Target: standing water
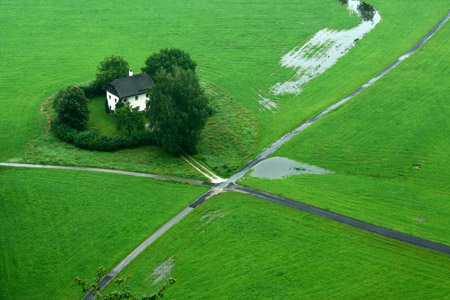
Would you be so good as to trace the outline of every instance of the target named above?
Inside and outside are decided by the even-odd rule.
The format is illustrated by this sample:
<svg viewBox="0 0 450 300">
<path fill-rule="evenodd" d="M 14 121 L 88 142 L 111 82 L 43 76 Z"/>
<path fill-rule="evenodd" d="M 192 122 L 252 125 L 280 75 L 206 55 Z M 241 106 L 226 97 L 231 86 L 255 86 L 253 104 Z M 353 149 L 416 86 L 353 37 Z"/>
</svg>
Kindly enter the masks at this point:
<svg viewBox="0 0 450 300">
<path fill-rule="evenodd" d="M 251 176 L 255 177 L 273 179 L 280 179 L 294 175 L 305 174 L 329 174 L 333 173 L 332 171 L 315 166 L 303 163 L 298 162 L 287 158 L 279 157 L 273 157 L 262 161 L 252 168 Z"/>
<path fill-rule="evenodd" d="M 316 33 L 314 37 L 301 47 L 296 47 L 281 58 L 281 66 L 296 69 L 296 74 L 294 80 L 275 84 L 271 90 L 273 94 L 294 93 L 298 94 L 302 91 L 301 86 L 324 72 L 332 66 L 353 47 L 355 46 L 357 40 L 361 39 L 368 33 L 375 28 L 377 24 L 381 21 L 381 15 L 371 6 L 363 2 L 351 0 L 339 0 L 342 4 L 347 5 L 347 9 L 352 13 L 356 13 L 363 21 L 356 27 L 346 30 L 339 31 L 326 28 Z"/>
</svg>

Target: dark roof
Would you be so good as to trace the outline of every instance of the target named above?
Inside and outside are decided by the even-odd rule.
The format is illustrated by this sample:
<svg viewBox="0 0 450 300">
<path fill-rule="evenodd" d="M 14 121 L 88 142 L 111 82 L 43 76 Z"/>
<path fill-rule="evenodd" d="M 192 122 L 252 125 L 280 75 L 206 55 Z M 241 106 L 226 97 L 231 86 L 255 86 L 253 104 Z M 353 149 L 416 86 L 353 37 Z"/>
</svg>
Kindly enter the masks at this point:
<svg viewBox="0 0 450 300">
<path fill-rule="evenodd" d="M 107 90 L 112 93 L 121 98 L 132 96 L 144 93 L 146 92 L 147 88 L 151 87 L 154 83 L 152 79 L 149 75 L 145 73 L 139 74 L 123 78 L 116 79 L 109 83 Z"/>
</svg>

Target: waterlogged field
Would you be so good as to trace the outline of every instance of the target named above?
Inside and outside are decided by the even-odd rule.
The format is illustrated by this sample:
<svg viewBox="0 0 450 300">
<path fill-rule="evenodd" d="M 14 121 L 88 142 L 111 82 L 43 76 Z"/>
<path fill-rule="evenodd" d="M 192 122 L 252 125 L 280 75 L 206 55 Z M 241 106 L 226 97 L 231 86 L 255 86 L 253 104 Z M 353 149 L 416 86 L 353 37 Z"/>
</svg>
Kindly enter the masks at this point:
<svg viewBox="0 0 450 300">
<path fill-rule="evenodd" d="M 44 99 L 69 84 L 79 84 L 93 79 L 98 64 L 104 57 L 113 54 L 125 56 L 134 70 L 139 70 L 147 56 L 163 47 L 178 47 L 188 51 L 199 64 L 198 71 L 200 78 L 213 83 L 254 114 L 257 125 L 255 146 L 245 150 L 253 154 L 328 105 L 337 101 L 390 63 L 423 36 L 449 10 L 446 1 L 434 1 L 432 6 L 422 1 L 411 3 L 380 0 L 371 2 L 382 16 L 382 21 L 332 68 L 306 85 L 302 94 L 273 96 L 269 91 L 274 84 L 288 80 L 295 74 L 295 70 L 280 67 L 281 57 L 293 49 L 302 45 L 323 28 L 340 30 L 353 28 L 361 22 L 356 15 L 349 15 L 347 8 L 333 0 L 312 0 L 297 2 L 266 0 L 255 4 L 232 0 L 216 2 L 198 0 L 179 3 L 172 1 L 156 2 L 134 1 L 132 5 L 123 3 L 98 2 L 48 1 L 44 3 L 3 1 L 0 5 L 1 16 L 0 21 L 0 66 L 6 71 L 0 75 L 0 99 L 3 105 L 0 114 L 0 140 L 9 142 L 0 144 L 0 160 L 23 159 L 28 147 L 37 147 L 31 141 L 42 135 L 44 129 L 40 125 L 39 110 Z M 268 111 L 258 101 L 261 97 L 270 99 L 278 105 L 276 111 Z M 222 160 L 220 156 L 204 155 L 205 163 L 215 166 Z M 226 148 L 225 140 L 218 139 L 219 148 Z M 83 150 L 78 156 L 89 156 L 89 152 Z M 232 165 L 217 170 L 232 169 L 237 169 Z M 125 14 L 128 18 L 116 18 Z M 207 148 L 205 152 L 215 152 Z"/>
<path fill-rule="evenodd" d="M 380 225 L 450 245 L 450 192 L 449 188 L 450 168 L 450 157 L 448 151 L 450 147 L 450 122 L 449 118 L 450 108 L 448 97 L 450 90 L 450 64 L 447 57 L 441 55 L 450 49 L 450 23 L 446 23 L 426 44 L 394 70 L 343 107 L 327 116 L 297 136 L 274 154 L 335 171 L 335 175 L 305 176 L 295 176 L 280 180 L 269 180 L 247 177 L 242 183 Z"/>
<path fill-rule="evenodd" d="M 111 269 L 140 243 L 176 214 L 187 206 L 206 190 L 206 187 L 166 182 L 144 178 L 76 171 L 56 170 L 14 169 L 1 167 L 0 172 L 0 274 L 0 299 L 72 299 L 81 298 L 83 294 L 74 281 L 77 276 L 88 279 L 93 278 L 98 267 L 102 265 L 107 269 Z"/>
<path fill-rule="evenodd" d="M 169 287 L 165 296 L 169 299 L 364 299 L 439 299 L 448 296 L 448 279 L 450 275 L 450 260 L 449 256 L 401 243 L 285 207 L 239 194 L 227 193 L 213 198 L 194 211 L 158 240 L 124 270 L 122 274 L 131 276 L 130 283 L 131 289 L 140 295 L 155 291 L 168 276 L 175 278 L 177 283 Z"/>
</svg>

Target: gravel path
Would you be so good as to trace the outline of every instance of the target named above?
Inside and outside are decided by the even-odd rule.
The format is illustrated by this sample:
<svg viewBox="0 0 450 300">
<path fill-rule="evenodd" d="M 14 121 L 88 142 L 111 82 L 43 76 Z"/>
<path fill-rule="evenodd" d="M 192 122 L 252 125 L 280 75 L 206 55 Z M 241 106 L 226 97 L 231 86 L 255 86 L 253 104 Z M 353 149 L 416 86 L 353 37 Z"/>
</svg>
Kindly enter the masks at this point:
<svg viewBox="0 0 450 300">
<path fill-rule="evenodd" d="M 132 176 L 140 177 L 144 177 L 165 180 L 184 182 L 193 184 L 204 185 L 211 185 L 211 183 L 202 181 L 175 177 L 143 173 L 138 172 L 124 171 L 108 169 L 97 168 L 85 167 L 67 166 L 49 165 L 29 164 L 11 163 L 0 163 L 0 166 L 16 167 L 35 168 L 57 169 L 74 170 L 79 170 L 97 172 L 116 174 Z"/>
</svg>

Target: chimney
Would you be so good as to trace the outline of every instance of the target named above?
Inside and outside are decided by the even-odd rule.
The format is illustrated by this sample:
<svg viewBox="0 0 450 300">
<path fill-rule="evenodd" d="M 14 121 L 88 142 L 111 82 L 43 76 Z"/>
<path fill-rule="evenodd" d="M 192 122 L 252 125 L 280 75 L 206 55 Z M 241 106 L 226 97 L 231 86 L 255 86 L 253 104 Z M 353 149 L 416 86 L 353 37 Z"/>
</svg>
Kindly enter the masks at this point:
<svg viewBox="0 0 450 300">
<path fill-rule="evenodd" d="M 129 76 L 133 76 L 133 70 L 131 69 L 129 69 Z"/>
</svg>

